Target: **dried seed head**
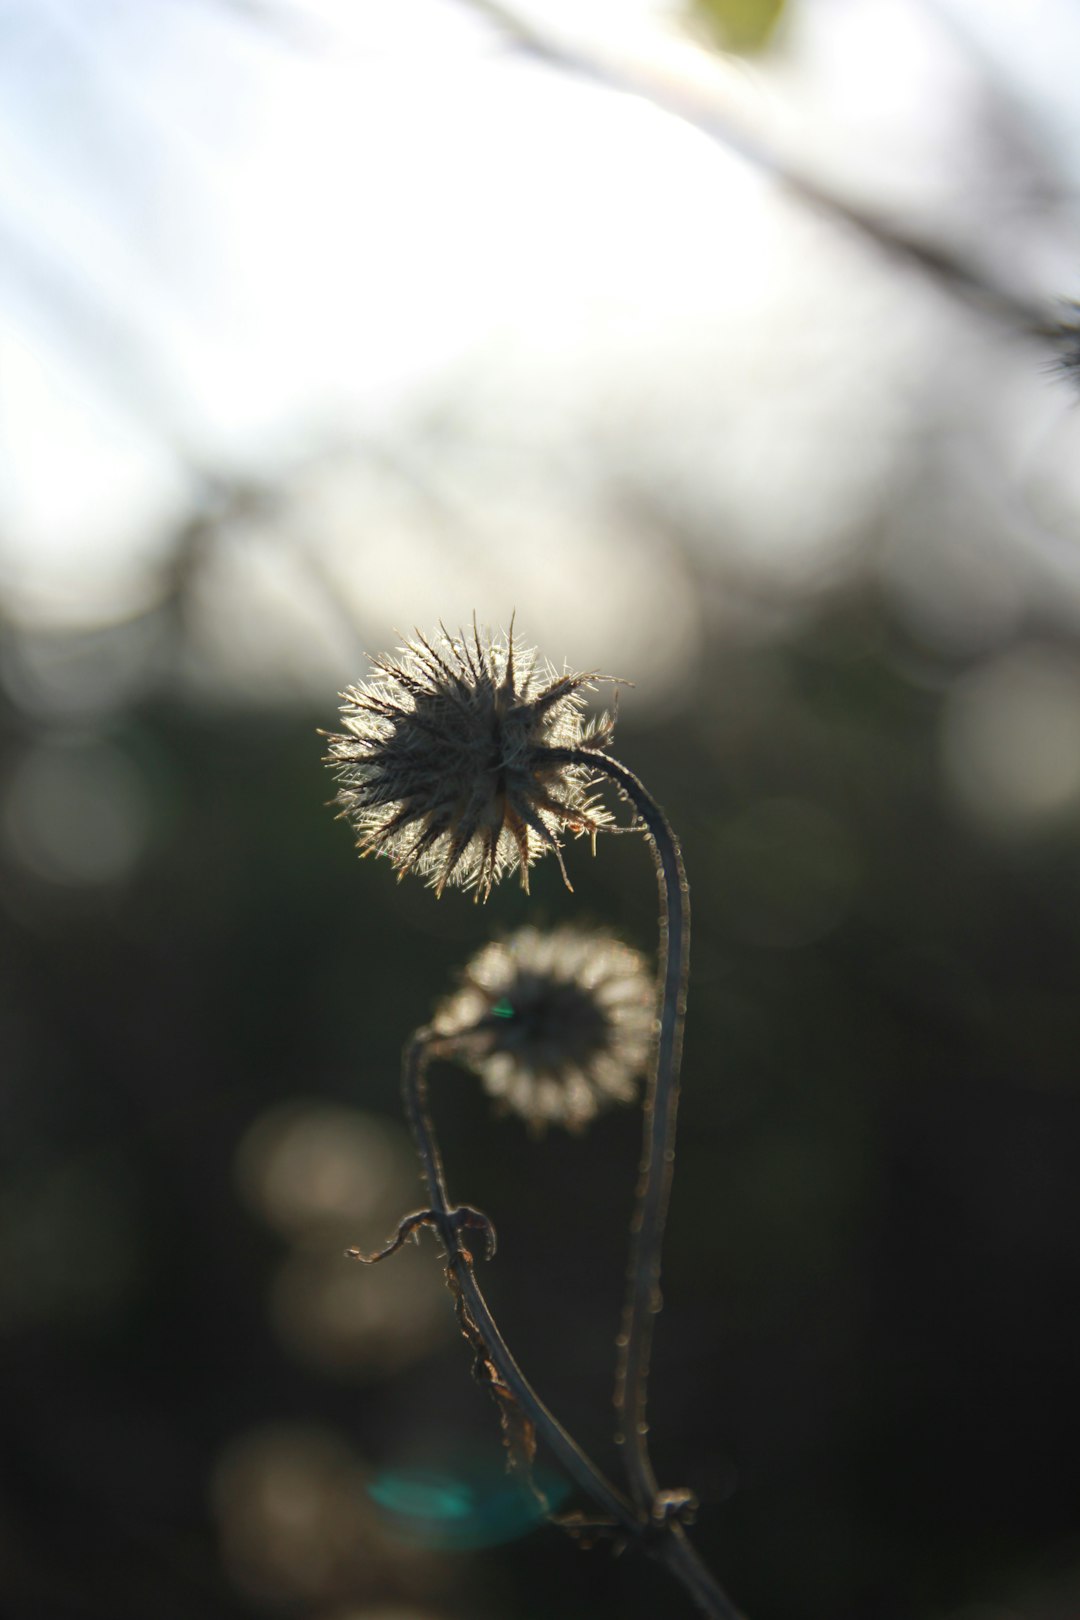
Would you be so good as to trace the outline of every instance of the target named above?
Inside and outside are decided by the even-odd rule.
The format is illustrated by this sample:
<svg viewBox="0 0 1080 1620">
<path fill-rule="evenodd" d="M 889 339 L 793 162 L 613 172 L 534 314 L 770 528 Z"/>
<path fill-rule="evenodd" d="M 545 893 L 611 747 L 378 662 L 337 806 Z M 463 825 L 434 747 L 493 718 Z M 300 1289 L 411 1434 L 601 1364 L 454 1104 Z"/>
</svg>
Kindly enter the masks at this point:
<svg viewBox="0 0 1080 1620">
<path fill-rule="evenodd" d="M 485 945 L 466 968 L 461 988 L 438 1007 L 431 1026 L 434 1036 L 452 1043 L 456 1053 L 479 1075 L 486 1089 L 506 1111 L 517 1112 L 537 1131 L 552 1123 L 579 1131 L 605 1106 L 634 1100 L 636 1081 L 647 1063 L 654 1035 L 656 988 L 644 958 L 610 934 L 563 928 L 544 933 L 526 927 L 508 938 Z"/>
<path fill-rule="evenodd" d="M 562 831 L 594 834 L 612 819 L 593 797 L 594 776 L 586 767 L 546 761 L 550 749 L 607 746 L 614 723 L 606 716 L 587 724 L 582 694 L 596 677 L 557 671 L 514 646 L 512 635 L 482 638 L 474 625 L 471 637 L 445 631 L 430 641 L 419 633 L 395 656 L 373 657 L 374 677 L 343 692 L 343 733 L 330 736 L 328 759 L 339 784 L 337 801 L 356 832 L 360 853 L 386 855 L 401 875 L 414 870 L 427 877 L 440 896 L 448 883 L 470 888 L 485 900 L 500 877 L 517 867 L 527 891 L 529 864 L 546 850 L 553 850 L 566 880 L 559 844 Z"/>
<path fill-rule="evenodd" d="M 1051 367 L 1076 387 L 1080 387 L 1080 303 L 1074 300 L 1065 301 L 1061 322 L 1045 330 L 1044 334 L 1052 339 L 1056 351 Z"/>
</svg>

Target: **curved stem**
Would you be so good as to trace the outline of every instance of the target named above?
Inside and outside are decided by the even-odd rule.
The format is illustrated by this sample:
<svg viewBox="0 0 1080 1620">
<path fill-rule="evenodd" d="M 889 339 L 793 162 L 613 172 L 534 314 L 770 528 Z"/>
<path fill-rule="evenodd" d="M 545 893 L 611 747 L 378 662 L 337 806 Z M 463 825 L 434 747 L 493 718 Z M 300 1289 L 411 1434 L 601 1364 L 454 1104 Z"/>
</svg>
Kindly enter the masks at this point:
<svg viewBox="0 0 1080 1620">
<path fill-rule="evenodd" d="M 447 1247 L 448 1263 L 493 1365 L 536 1431 L 572 1479 L 614 1521 L 635 1534 L 641 1523 L 627 1499 L 612 1485 L 546 1407 L 521 1372 L 494 1321 L 475 1276 L 472 1257 L 459 1232 L 446 1221 L 441 1227 Z M 433 1038 L 428 1030 L 420 1030 L 411 1038 L 404 1051 L 402 1085 L 405 1108 L 425 1177 L 431 1207 L 439 1216 L 448 1217 L 452 1214 L 440 1152 L 427 1108 L 427 1066 L 432 1055 L 453 1055 L 453 1042 Z"/>
<path fill-rule="evenodd" d="M 648 1554 L 681 1583 L 701 1612 L 712 1620 L 743 1620 L 739 1613 L 689 1541 L 682 1524 L 675 1519 L 648 1522 L 606 1478 L 539 1398 L 520 1370 L 495 1323 L 474 1274 L 472 1257 L 458 1230 L 448 1218 L 441 1223 L 449 1265 L 492 1364 L 552 1454 L 585 1493 Z M 427 1106 L 427 1066 L 433 1055 L 454 1056 L 454 1042 L 420 1029 L 405 1047 L 402 1077 L 404 1105 L 423 1170 L 432 1210 L 441 1217 L 453 1216 L 439 1147 Z"/>
<path fill-rule="evenodd" d="M 644 1104 L 643 1148 L 631 1228 L 631 1245 L 616 1374 L 615 1403 L 631 1491 L 639 1508 L 651 1512 L 659 1491 L 647 1443 L 647 1390 L 654 1318 L 661 1307 L 660 1282 L 662 1246 L 673 1171 L 690 938 L 689 893 L 679 843 L 662 809 L 630 770 L 598 749 L 545 749 L 545 762 L 583 765 L 612 779 L 643 822 L 656 859 L 660 907 L 659 975 L 663 986 L 658 1049 Z"/>
</svg>

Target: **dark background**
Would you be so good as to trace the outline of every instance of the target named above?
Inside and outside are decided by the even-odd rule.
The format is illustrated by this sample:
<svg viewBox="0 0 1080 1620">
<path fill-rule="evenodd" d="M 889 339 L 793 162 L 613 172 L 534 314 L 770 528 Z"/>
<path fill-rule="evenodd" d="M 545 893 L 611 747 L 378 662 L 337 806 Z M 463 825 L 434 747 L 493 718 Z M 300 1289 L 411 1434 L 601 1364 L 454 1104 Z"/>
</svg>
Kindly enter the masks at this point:
<svg viewBox="0 0 1080 1620">
<path fill-rule="evenodd" d="M 750 1620 L 1075 1620 L 1080 1613 L 1080 1218 L 1080 613 L 1076 268 L 1080 263 L 1070 7 L 931 0 L 710 0 L 664 10 L 710 58 L 625 46 L 615 14 L 587 60 L 466 0 L 339 6 L 294 0 L 12 0 L 0 10 L 0 1405 L 0 1620 L 654 1620 L 693 1612 L 664 1572 L 630 1550 L 578 1548 L 507 1481 L 495 1410 L 472 1374 L 431 1238 L 364 1272 L 343 1251 L 378 1247 L 422 1197 L 397 1091 L 400 1050 L 483 941 L 525 923 L 593 922 L 655 951 L 657 891 L 648 852 L 635 837 L 567 848 L 573 895 L 543 860 L 528 899 L 510 881 L 483 908 L 356 859 L 320 759 L 342 687 L 416 625 L 507 627 L 556 663 L 623 676 L 615 751 L 664 805 L 683 842 L 695 914 L 682 1112 L 649 1411 L 659 1481 L 701 1499 L 695 1542 Z M 507 1340 L 545 1401 L 615 1478 L 611 1389 L 641 1117 L 621 1109 L 572 1140 L 494 1118 L 475 1079 L 443 1064 L 431 1084 L 452 1194 L 491 1215 L 500 1245 L 482 1280 Z M 562 1508 L 582 1505 L 539 1458 L 542 1485 Z"/>
<path fill-rule="evenodd" d="M 150 828 L 139 863 L 115 882 L 76 883 L 8 847 L 4 876 L 2 1242 L 2 1612 L 26 1620 L 98 1616 L 543 1616 L 690 1612 L 663 1574 L 629 1553 L 581 1552 L 552 1527 L 486 1549 L 416 1550 L 370 1493 L 405 1468 L 465 1479 L 476 1496 L 467 1539 L 500 1539 L 503 1483 L 495 1414 L 471 1378 L 430 1242 L 369 1274 L 340 1257 L 346 1241 L 375 1247 L 419 1196 L 398 1120 L 397 1053 L 478 942 L 523 920 L 599 919 L 653 950 L 656 890 L 647 851 L 631 838 L 570 847 L 571 898 L 550 861 L 537 868 L 532 900 L 503 884 L 486 908 L 395 881 L 383 862 L 358 863 L 330 812 L 316 729 L 324 713 L 208 713 L 144 694 L 79 746 L 115 749 L 142 773 Z M 681 1134 L 651 1398 L 655 1459 L 664 1484 L 692 1486 L 703 1502 L 696 1540 L 749 1614 L 777 1620 L 1007 1615 L 1067 1620 L 1080 1603 L 1076 1526 L 1078 1225 L 1075 1216 L 1080 836 L 1071 816 L 1034 840 L 974 833 L 940 793 L 937 733 L 943 694 L 965 671 L 920 660 L 875 602 L 849 600 L 774 648 L 727 649 L 704 666 L 684 708 L 647 728 L 623 699 L 617 750 L 661 798 L 684 841 L 695 927 Z M 611 1471 L 609 1388 L 639 1122 L 632 1111 L 604 1118 L 583 1138 L 533 1140 L 516 1121 L 494 1122 L 472 1079 L 446 1067 L 432 1079 L 453 1192 L 492 1214 L 501 1246 L 483 1280 L 507 1338 L 546 1400 Z M 7 700 L 0 765 L 9 784 L 37 750 L 77 750 L 67 728 L 38 724 Z M 74 849 L 84 831 L 74 790 L 60 820 Z M 89 651 L 65 644 L 71 674 Z"/>
</svg>

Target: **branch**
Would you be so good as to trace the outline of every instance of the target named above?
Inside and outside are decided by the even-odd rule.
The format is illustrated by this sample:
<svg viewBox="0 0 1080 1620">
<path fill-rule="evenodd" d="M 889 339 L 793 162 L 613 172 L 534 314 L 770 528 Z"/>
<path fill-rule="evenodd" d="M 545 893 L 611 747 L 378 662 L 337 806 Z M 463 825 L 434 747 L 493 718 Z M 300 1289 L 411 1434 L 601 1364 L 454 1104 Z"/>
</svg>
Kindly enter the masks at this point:
<svg viewBox="0 0 1080 1620">
<path fill-rule="evenodd" d="M 839 195 L 800 166 L 762 128 L 761 112 L 749 109 L 745 79 L 729 70 L 724 57 L 654 27 L 636 38 L 628 30 L 617 39 L 600 38 L 579 28 L 569 30 L 548 19 L 522 15 L 512 0 L 467 0 L 468 5 L 503 29 L 520 46 L 553 65 L 622 92 L 636 95 L 687 123 L 777 180 L 789 193 L 814 210 L 855 231 L 858 235 L 1014 328 L 1043 339 L 1054 335 L 1048 308 L 1010 288 L 945 244 L 921 239 L 899 223 Z"/>
</svg>

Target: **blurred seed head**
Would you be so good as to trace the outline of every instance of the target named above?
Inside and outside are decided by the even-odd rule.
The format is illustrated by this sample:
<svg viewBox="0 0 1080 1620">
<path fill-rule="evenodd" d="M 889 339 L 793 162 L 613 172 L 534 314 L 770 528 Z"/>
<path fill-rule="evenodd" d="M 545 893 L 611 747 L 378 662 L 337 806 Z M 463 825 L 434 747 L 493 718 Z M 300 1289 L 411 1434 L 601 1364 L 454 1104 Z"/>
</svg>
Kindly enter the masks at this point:
<svg viewBox="0 0 1080 1620">
<path fill-rule="evenodd" d="M 594 778 L 587 768 L 546 761 L 548 750 L 607 745 L 614 725 L 608 715 L 587 723 L 582 693 L 596 678 L 590 674 L 558 673 L 534 652 L 514 648 L 512 627 L 507 636 L 481 636 L 474 623 L 471 637 L 445 631 L 431 641 L 419 633 L 394 656 L 373 657 L 374 678 L 343 692 L 343 733 L 329 736 L 328 761 L 339 783 L 337 802 L 355 830 L 360 853 L 387 856 L 401 877 L 412 870 L 426 877 L 440 896 L 448 883 L 465 887 L 484 899 L 503 875 L 517 868 L 526 891 L 530 863 L 550 849 L 567 879 L 559 845 L 563 831 L 594 834 L 611 820 L 592 794 Z"/>
<path fill-rule="evenodd" d="M 485 945 L 465 969 L 461 988 L 438 1008 L 431 1026 L 435 1036 L 452 1043 L 456 1054 L 471 1066 L 504 1111 L 518 1112 L 535 1131 L 554 1123 L 578 1131 L 606 1106 L 633 1101 L 636 1083 L 648 1060 L 654 1034 L 656 1003 L 655 983 L 642 956 L 606 932 L 564 928 L 545 933 L 526 927 L 508 938 Z"/>
</svg>

